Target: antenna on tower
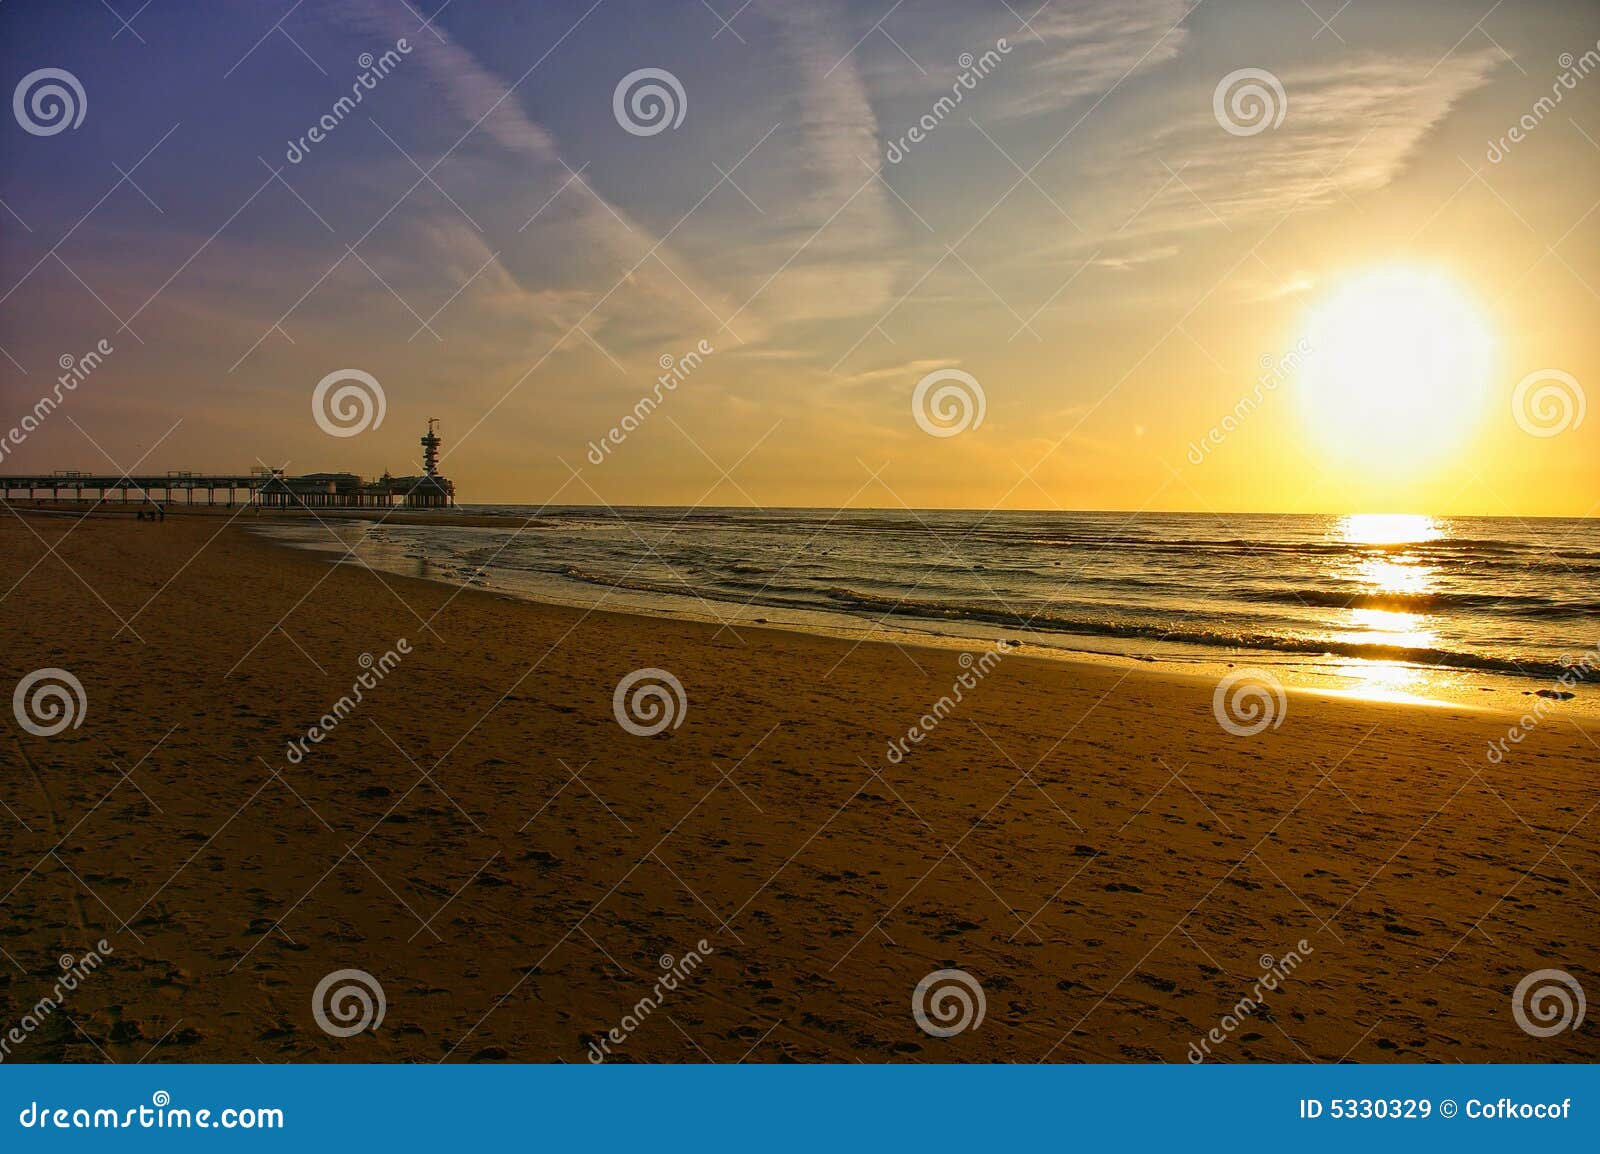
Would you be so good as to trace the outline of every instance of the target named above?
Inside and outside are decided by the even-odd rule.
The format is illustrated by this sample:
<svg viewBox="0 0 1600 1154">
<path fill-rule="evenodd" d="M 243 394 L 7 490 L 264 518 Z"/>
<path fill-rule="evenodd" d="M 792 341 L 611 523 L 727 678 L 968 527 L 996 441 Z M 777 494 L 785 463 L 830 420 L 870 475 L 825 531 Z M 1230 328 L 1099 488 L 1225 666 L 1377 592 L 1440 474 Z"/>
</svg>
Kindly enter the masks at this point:
<svg viewBox="0 0 1600 1154">
<path fill-rule="evenodd" d="M 438 454 L 441 439 L 436 432 L 436 427 L 440 419 L 430 416 L 427 423 L 427 431 L 420 441 L 423 448 L 423 459 L 425 476 L 437 476 Z"/>
</svg>

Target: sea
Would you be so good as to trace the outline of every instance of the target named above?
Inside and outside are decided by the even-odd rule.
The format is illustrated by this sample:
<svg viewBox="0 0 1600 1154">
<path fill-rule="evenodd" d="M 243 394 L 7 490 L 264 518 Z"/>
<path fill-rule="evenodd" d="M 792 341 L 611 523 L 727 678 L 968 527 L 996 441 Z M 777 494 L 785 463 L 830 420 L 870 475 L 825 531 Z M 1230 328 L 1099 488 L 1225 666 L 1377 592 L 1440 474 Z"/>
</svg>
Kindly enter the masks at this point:
<svg viewBox="0 0 1600 1154">
<path fill-rule="evenodd" d="M 1600 677 L 1600 523 L 1593 519 L 1521 519 L 1394 514 L 1306 515 L 780 509 L 483 505 L 460 508 L 462 524 L 416 523 L 396 514 L 380 520 L 276 523 L 261 531 L 344 562 L 557 604 L 693 618 L 738 628 L 757 625 L 898 642 L 966 647 L 1003 642 L 1041 656 L 1153 663 L 1204 670 L 1241 665 L 1266 668 L 1288 681 L 1367 697 L 1462 702 L 1475 692 L 1574 694 L 1592 705 Z"/>
</svg>

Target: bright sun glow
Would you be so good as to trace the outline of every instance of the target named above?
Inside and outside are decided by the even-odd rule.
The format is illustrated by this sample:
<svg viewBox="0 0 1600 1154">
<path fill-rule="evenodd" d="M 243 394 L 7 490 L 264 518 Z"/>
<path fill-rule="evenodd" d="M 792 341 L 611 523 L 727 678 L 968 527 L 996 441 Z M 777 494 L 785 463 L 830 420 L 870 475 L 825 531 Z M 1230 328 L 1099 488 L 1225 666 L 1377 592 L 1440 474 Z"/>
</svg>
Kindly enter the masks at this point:
<svg viewBox="0 0 1600 1154">
<path fill-rule="evenodd" d="M 1483 316 L 1460 286 L 1444 273 L 1409 267 L 1392 267 L 1365 272 L 1338 286 L 1309 316 L 1306 329 L 1309 352 L 1301 372 L 1301 397 L 1316 442 L 1341 463 L 1387 473 L 1405 473 L 1446 451 L 1460 447 L 1483 414 L 1490 372 L 1491 339 Z"/>
<path fill-rule="evenodd" d="M 1340 519 L 1337 526 L 1338 535 L 1346 543 L 1362 545 L 1389 545 L 1432 541 L 1442 536 L 1443 531 L 1433 517 L 1419 514 L 1350 514 Z"/>
</svg>

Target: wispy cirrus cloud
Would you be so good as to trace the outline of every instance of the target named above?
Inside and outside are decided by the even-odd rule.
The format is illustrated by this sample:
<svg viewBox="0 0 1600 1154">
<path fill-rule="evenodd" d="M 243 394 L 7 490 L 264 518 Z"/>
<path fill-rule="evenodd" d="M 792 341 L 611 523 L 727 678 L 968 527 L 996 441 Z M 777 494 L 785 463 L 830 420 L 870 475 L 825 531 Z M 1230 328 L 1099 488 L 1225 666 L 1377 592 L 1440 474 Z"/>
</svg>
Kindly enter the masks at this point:
<svg viewBox="0 0 1600 1154">
<path fill-rule="evenodd" d="M 496 276 L 502 305 L 521 288 L 530 323 L 543 327 L 551 318 L 545 310 L 553 298 L 569 303 L 588 291 L 592 304 L 572 321 L 590 332 L 612 325 L 615 348 L 702 336 L 738 306 L 701 273 L 689 254 L 653 234 L 565 156 L 558 138 L 526 113 L 518 96 L 519 78 L 502 77 L 451 35 L 444 21 L 433 21 L 428 32 L 419 31 L 402 6 L 376 0 L 341 0 L 328 8 L 331 17 L 392 39 L 408 36 L 414 47 L 412 56 L 461 127 L 446 163 L 453 177 L 482 190 L 481 200 L 504 204 L 508 187 L 517 190 L 530 217 L 514 222 L 509 214 L 494 233 L 522 238 L 521 252 L 581 253 L 586 283 L 551 283 L 547 263 L 503 250 Z M 443 225 L 429 226 L 435 248 L 441 237 L 456 236 L 474 256 L 482 246 L 450 219 Z M 729 340 L 760 338 L 759 319 L 749 318 Z M 626 325 L 614 319 L 626 311 Z M 425 169 L 433 160 L 417 158 Z"/>
<path fill-rule="evenodd" d="M 1012 111 L 1022 114 L 1045 111 L 1079 99 L 1105 94 L 1136 69 L 1153 68 L 1179 56 L 1189 36 L 1181 21 L 1197 6 L 1190 0 L 1135 0 L 1113 5 L 1093 0 L 1057 0 L 1029 19 L 1029 27 L 1037 36 L 1031 69 L 1037 79 L 1016 102 Z M 1022 31 L 1015 38 L 1020 44 L 1029 33 Z"/>
<path fill-rule="evenodd" d="M 1146 194 L 1130 193 L 1131 203 L 1156 195 L 1119 234 L 1125 239 L 1221 227 L 1255 216 L 1330 205 L 1348 195 L 1377 191 L 1394 181 L 1417 156 L 1425 141 L 1465 97 L 1484 86 L 1505 59 L 1493 50 L 1458 54 L 1441 63 L 1403 55 L 1373 56 L 1340 66 L 1284 69 L 1278 75 L 1288 102 L 1282 125 L 1250 136 L 1230 136 L 1214 121 L 1209 98 L 1198 92 L 1185 105 L 1191 110 L 1141 139 L 1129 141 L 1098 160 L 1097 179 L 1108 186 L 1149 189 Z"/>
<path fill-rule="evenodd" d="M 1009 299 L 1028 301 L 1030 288 L 1019 280 L 1045 260 L 1059 264 L 1065 277 L 1069 264 L 1086 259 L 1113 279 L 1093 281 L 1122 300 L 1154 300 L 1163 290 L 1160 277 L 1183 274 L 1196 253 L 1230 243 L 1229 236 L 1256 238 L 1283 219 L 1352 210 L 1395 183 L 1412 166 L 1428 156 L 1428 143 L 1468 97 L 1490 83 L 1505 59 L 1493 51 L 1457 53 L 1444 60 L 1407 53 L 1363 54 L 1336 68 L 1324 64 L 1282 68 L 1278 73 L 1288 103 L 1282 124 L 1245 137 L 1232 135 L 1219 126 L 1212 109 L 1212 93 L 1221 76 L 1196 75 L 1191 68 L 1162 103 L 1168 115 L 1138 132 L 1101 133 L 1076 155 L 1069 204 L 1083 229 L 1034 248 L 1025 261 L 1012 248 L 983 267 Z M 1320 279 L 1315 269 L 1277 267 L 1265 276 L 1252 261 L 1234 272 L 1233 295 L 1256 304 L 1291 300 L 1313 290 Z M 1047 208 L 1035 211 L 1045 227 L 1054 223 Z"/>
<path fill-rule="evenodd" d="M 849 37 L 839 33 L 848 26 L 843 9 L 821 3 L 808 5 L 780 4 L 769 9 L 780 31 L 782 55 L 794 75 L 793 121 L 785 127 L 786 143 L 798 141 L 789 151 L 795 194 L 780 207 L 781 226 L 767 252 L 792 261 L 761 290 L 762 307 L 774 325 L 857 315 L 881 308 L 889 299 L 895 273 L 897 225 L 884 188 L 871 174 L 878 163 L 878 122 Z"/>
</svg>

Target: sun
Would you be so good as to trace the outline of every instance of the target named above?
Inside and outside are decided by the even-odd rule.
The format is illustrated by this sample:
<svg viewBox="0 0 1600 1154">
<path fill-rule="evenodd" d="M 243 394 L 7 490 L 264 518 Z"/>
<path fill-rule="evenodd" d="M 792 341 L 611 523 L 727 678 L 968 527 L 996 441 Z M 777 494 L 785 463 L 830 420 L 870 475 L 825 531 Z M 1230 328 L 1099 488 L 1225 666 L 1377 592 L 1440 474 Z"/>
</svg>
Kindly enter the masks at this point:
<svg viewBox="0 0 1600 1154">
<path fill-rule="evenodd" d="M 1306 355 L 1300 371 L 1299 390 L 1311 435 L 1327 454 L 1345 465 L 1390 474 L 1407 473 L 1449 451 L 1461 448 L 1486 411 L 1492 343 L 1487 321 L 1467 292 L 1445 272 L 1409 266 L 1392 266 L 1365 271 L 1336 286 L 1307 316 L 1305 326 Z"/>
</svg>

